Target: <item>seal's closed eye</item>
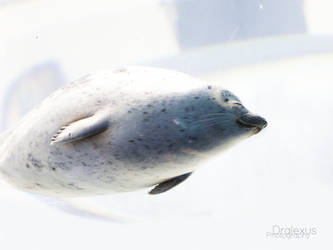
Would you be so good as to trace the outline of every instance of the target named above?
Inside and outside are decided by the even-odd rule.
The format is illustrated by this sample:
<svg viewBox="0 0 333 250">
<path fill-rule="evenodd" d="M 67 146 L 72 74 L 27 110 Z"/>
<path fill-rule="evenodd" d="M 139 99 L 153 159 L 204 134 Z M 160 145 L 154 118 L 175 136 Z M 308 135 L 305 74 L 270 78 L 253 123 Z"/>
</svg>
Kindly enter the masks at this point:
<svg viewBox="0 0 333 250">
<path fill-rule="evenodd" d="M 244 107 L 243 106 L 242 104 L 238 102 L 235 102 L 231 104 L 234 106 L 240 107 Z"/>
</svg>

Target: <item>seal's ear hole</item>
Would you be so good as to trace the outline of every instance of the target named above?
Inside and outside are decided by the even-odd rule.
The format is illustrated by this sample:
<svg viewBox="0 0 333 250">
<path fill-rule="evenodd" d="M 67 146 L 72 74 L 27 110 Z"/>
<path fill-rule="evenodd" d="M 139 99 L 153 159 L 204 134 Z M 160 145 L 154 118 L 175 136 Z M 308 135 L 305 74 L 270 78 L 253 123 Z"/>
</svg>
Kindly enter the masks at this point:
<svg viewBox="0 0 333 250">
<path fill-rule="evenodd" d="M 224 102 L 228 102 L 229 100 L 230 99 L 226 98 L 225 97 Z"/>
</svg>

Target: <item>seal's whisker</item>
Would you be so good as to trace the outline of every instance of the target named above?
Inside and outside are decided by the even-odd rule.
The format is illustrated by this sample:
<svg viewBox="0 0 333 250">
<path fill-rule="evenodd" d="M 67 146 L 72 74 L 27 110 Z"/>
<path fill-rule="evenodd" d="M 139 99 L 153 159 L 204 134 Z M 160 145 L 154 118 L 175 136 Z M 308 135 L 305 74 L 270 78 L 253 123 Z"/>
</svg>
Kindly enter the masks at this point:
<svg viewBox="0 0 333 250">
<path fill-rule="evenodd" d="M 203 128 L 207 128 L 212 127 L 216 125 L 218 125 L 218 123 L 210 123 L 212 124 L 207 124 L 201 127 Z"/>
<path fill-rule="evenodd" d="M 201 128 L 206 129 L 217 125 L 221 125 L 218 123 L 212 123 L 210 124 L 206 124 L 202 126 L 201 127 Z"/>
<path fill-rule="evenodd" d="M 222 112 L 224 113 L 211 113 L 203 115 L 204 116 L 219 116 L 228 115 L 228 113 L 226 112 Z"/>
<path fill-rule="evenodd" d="M 212 119 L 210 120 L 203 120 L 194 122 L 189 125 L 191 126 L 198 125 L 202 125 L 213 122 L 217 122 L 219 120 L 213 119 L 215 120 Z"/>
<path fill-rule="evenodd" d="M 224 119 L 227 117 L 225 116 L 204 116 L 199 118 L 201 119 L 199 120 L 212 119 Z"/>
<path fill-rule="evenodd" d="M 195 123 L 207 122 L 212 121 L 219 120 L 219 118 L 209 118 L 205 119 L 202 119 L 192 122 Z"/>
<path fill-rule="evenodd" d="M 227 120 L 226 120 L 219 118 L 209 118 L 205 119 L 202 119 L 195 121 L 192 123 L 190 124 L 197 124 L 210 122 L 215 121 L 222 123 L 226 122 L 230 122 Z"/>
<path fill-rule="evenodd" d="M 190 128 L 192 127 L 199 126 L 203 128 L 216 125 L 224 125 L 228 123 L 230 123 L 230 121 L 224 120 L 215 119 L 213 120 L 207 121 L 203 121 L 195 122 L 191 124 L 190 123 Z"/>
<path fill-rule="evenodd" d="M 201 116 L 204 117 L 219 117 L 226 116 L 230 116 L 230 114 L 226 113 L 210 113 L 212 114 L 208 114 Z"/>
<path fill-rule="evenodd" d="M 217 116 L 215 117 L 199 117 L 201 118 L 196 121 L 199 121 L 214 120 L 220 120 L 225 118 L 225 116 Z"/>
<path fill-rule="evenodd" d="M 226 120 L 215 120 L 217 121 L 207 122 L 203 124 L 210 124 L 214 123 L 218 124 L 223 125 L 230 123 L 230 121 Z"/>
</svg>

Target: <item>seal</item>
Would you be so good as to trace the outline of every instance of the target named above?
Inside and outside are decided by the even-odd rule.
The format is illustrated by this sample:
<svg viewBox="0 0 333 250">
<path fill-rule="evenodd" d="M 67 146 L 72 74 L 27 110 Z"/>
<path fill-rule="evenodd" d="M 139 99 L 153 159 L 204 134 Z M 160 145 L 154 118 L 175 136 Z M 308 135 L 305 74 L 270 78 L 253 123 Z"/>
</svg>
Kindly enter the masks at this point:
<svg viewBox="0 0 333 250">
<path fill-rule="evenodd" d="M 227 90 L 184 74 L 169 70 L 145 67 L 128 67 L 105 71 L 86 76 L 56 91 L 22 119 L 16 127 L 2 135 L 0 150 L 0 174 L 10 183 L 22 190 L 42 194 L 64 196 L 86 196 L 127 192 L 152 187 L 150 194 L 157 194 L 167 191 L 185 180 L 212 155 L 219 153 L 240 141 L 261 131 L 267 124 L 264 118 L 250 113 L 236 96 Z"/>
</svg>

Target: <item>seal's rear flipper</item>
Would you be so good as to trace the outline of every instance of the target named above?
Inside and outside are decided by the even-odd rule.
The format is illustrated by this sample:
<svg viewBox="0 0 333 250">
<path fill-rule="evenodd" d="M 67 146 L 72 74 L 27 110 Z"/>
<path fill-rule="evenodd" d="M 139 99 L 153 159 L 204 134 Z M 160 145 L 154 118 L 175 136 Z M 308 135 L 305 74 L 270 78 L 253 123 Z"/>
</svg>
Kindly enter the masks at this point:
<svg viewBox="0 0 333 250">
<path fill-rule="evenodd" d="M 161 183 L 160 183 L 153 188 L 149 193 L 150 194 L 157 194 L 165 192 L 169 190 L 182 182 L 188 178 L 192 173 L 193 172 L 190 172 L 167 180 Z"/>
<path fill-rule="evenodd" d="M 60 128 L 56 135 L 53 136 L 50 143 L 52 145 L 59 143 L 68 143 L 82 139 L 91 136 L 95 135 L 104 131 L 109 127 L 109 122 L 107 116 L 102 114 L 95 114 L 95 115 L 78 120 L 71 123 Z"/>
</svg>

